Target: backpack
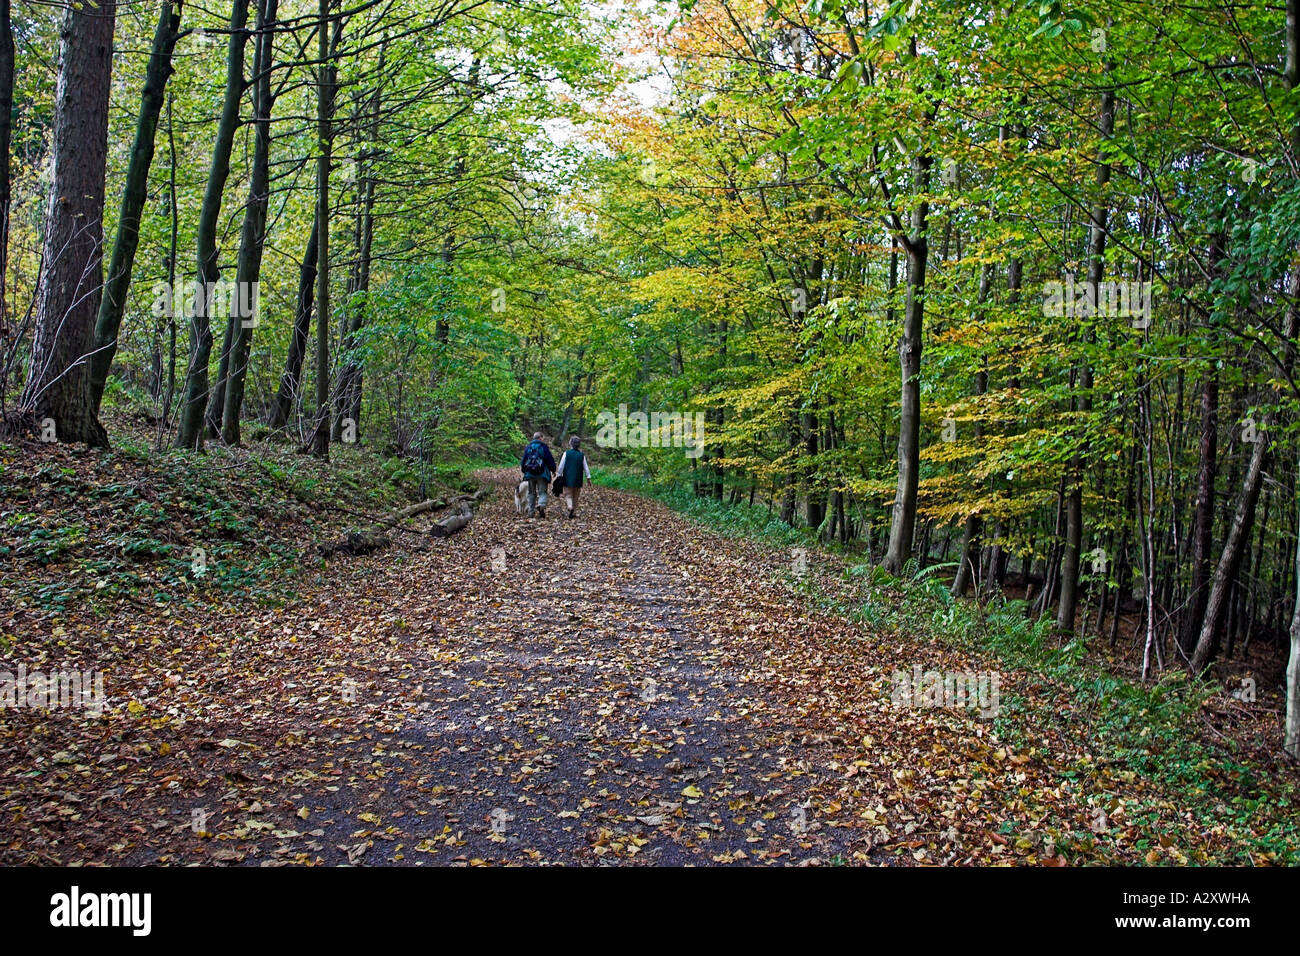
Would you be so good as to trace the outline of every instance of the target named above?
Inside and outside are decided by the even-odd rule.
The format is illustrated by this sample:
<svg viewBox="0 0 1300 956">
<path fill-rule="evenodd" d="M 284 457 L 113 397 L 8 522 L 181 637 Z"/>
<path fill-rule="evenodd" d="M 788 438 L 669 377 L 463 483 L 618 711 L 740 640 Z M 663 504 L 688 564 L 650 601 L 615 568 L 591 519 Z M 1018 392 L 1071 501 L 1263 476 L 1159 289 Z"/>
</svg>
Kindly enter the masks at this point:
<svg viewBox="0 0 1300 956">
<path fill-rule="evenodd" d="M 525 448 L 521 465 L 523 475 L 534 477 L 544 474 L 545 470 L 543 451 L 543 445 L 539 442 L 534 441 L 529 443 Z"/>
</svg>

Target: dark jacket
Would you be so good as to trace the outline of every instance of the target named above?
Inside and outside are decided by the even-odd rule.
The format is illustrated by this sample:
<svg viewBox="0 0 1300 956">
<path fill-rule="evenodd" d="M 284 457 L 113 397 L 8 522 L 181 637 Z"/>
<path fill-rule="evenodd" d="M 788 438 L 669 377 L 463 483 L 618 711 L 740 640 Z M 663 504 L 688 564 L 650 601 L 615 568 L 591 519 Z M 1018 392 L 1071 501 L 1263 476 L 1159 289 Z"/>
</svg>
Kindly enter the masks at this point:
<svg viewBox="0 0 1300 956">
<path fill-rule="evenodd" d="M 521 455 L 521 472 L 523 469 L 523 461 L 527 457 L 528 447 L 535 445 L 539 445 L 542 450 L 542 458 L 545 469 L 544 475 L 531 475 L 524 471 L 523 473 L 525 477 L 548 477 L 556 472 L 556 463 L 549 448 L 544 442 L 538 441 L 531 441 L 525 448 L 523 455 Z"/>
</svg>

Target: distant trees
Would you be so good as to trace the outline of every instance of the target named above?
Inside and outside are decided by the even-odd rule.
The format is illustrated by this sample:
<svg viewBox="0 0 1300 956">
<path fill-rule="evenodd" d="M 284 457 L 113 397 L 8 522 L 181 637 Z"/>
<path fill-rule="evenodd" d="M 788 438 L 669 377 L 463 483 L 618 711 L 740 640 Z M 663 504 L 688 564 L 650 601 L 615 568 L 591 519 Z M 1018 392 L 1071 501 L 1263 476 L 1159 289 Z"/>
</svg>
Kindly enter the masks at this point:
<svg viewBox="0 0 1300 956">
<path fill-rule="evenodd" d="M 660 454 L 644 462 L 664 477 L 689 472 L 700 495 L 755 501 L 785 523 L 806 523 L 824 538 L 863 547 L 891 573 L 909 576 L 936 563 L 953 569 L 953 595 L 1012 588 L 1063 634 L 1132 637 L 1150 670 L 1179 665 L 1198 673 L 1250 640 L 1299 640 L 1296 493 L 1300 396 L 1294 381 L 1300 193 L 1294 124 L 1266 122 L 1293 89 L 1299 4 L 1235 16 L 1175 5 L 1159 14 L 1111 4 L 1085 11 L 1058 4 L 1016 4 L 991 22 L 979 5 L 856 7 L 833 0 L 806 5 L 778 0 L 758 13 L 722 0 L 700 0 L 667 36 L 675 77 L 663 118 L 610 111 L 606 144 L 617 160 L 593 164 L 606 187 L 590 204 L 628 291 L 581 337 L 616 342 L 587 393 L 555 392 L 557 408 L 692 402 L 709 410 L 706 458 L 721 476 L 700 482 L 697 465 Z M 796 325 L 784 301 L 814 260 L 825 263 L 820 287 Z M 724 355 L 710 334 L 723 315 L 731 330 Z M 815 230 L 802 225 L 814 205 L 822 211 Z M 562 345 L 556 363 L 570 363 L 574 345 Z M 636 174 L 652 156 L 654 179 Z"/>
<path fill-rule="evenodd" d="M 577 102 L 550 95 L 556 81 L 574 90 L 603 81 L 597 31 L 572 0 L 537 9 L 467 0 L 429 5 L 323 2 L 313 15 L 283 17 L 275 0 L 233 0 L 223 22 L 207 10 L 186 13 L 191 29 L 181 31 L 182 2 L 163 0 L 149 10 L 151 42 L 134 7 L 121 21 L 120 76 L 110 85 L 115 7 L 71 5 L 64 10 L 56 93 L 46 93 L 42 51 L 52 38 L 53 17 L 22 12 L 16 34 L 8 1 L 0 3 L 0 408 L 7 417 L 16 375 L 26 421 L 52 419 L 59 440 L 108 442 L 97 416 L 116 379 L 127 390 L 146 375 L 160 433 L 180 448 L 201 450 L 209 439 L 237 445 L 249 416 L 300 436 L 311 451 L 327 456 L 330 440 L 353 441 L 364 409 L 403 450 L 430 425 L 461 421 L 455 390 L 469 388 L 475 408 L 488 370 L 475 368 L 486 327 L 452 318 L 487 310 L 485 293 L 509 280 L 513 246 L 544 213 L 541 204 L 520 205 L 522 185 L 544 162 L 529 146 L 549 119 L 579 114 Z M 443 297 L 398 313 L 386 305 L 411 295 L 394 287 L 417 274 L 421 262 L 441 263 Z M 363 393 L 367 359 L 378 374 L 436 362 L 440 372 Z M 109 212 L 112 243 L 106 278 L 103 273 L 104 195 L 109 183 L 122 202 Z M 177 416 L 171 417 L 178 319 L 184 344 Z M 167 164 L 154 169 L 155 140 L 165 121 Z M 436 413 L 424 416 L 425 392 L 445 391 Z M 515 393 L 491 388 L 491 405 L 506 410 Z M 11 196 L 18 207 L 18 246 L 11 244 Z M 554 184 L 538 179 L 533 195 L 554 195 Z M 192 270 L 177 262 L 177 250 L 192 248 Z M 14 112 L 20 117 L 21 143 L 12 142 Z"/>
</svg>

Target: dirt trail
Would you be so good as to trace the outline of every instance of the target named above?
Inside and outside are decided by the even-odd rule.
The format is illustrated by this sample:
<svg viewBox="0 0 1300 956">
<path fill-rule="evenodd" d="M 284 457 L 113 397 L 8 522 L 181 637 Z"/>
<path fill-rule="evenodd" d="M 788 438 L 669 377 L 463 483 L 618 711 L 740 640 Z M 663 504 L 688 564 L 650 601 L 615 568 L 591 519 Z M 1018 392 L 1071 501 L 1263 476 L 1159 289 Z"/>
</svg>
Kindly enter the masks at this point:
<svg viewBox="0 0 1300 956">
<path fill-rule="evenodd" d="M 422 713 L 397 736 L 436 755 L 449 789 L 440 815 L 465 832 L 468 846 L 444 848 L 434 858 L 469 857 L 582 861 L 621 859 L 665 863 L 752 859 L 782 861 L 848 856 L 850 840 L 836 839 L 807 806 L 810 779 L 791 764 L 796 729 L 763 719 L 754 699 L 764 692 L 709 625 L 715 610 L 714 576 L 698 574 L 709 543 L 660 507 L 621 493 L 592 488 L 571 522 L 557 506 L 544 521 L 516 517 L 507 483 L 476 520 L 474 537 L 463 539 L 463 616 L 448 629 L 450 654 Z M 762 581 L 737 578 L 735 586 L 762 586 Z"/>
<path fill-rule="evenodd" d="M 236 606 L 172 619 L 125 608 L 86 641 L 109 686 L 110 715 L 99 720 L 18 710 L 0 779 L 0 862 L 478 864 L 777 864 L 989 861 L 1006 858 L 1008 840 L 989 834 L 1002 826 L 1087 830 L 1085 807 L 1063 798 L 1061 768 L 1013 753 L 990 737 L 990 725 L 964 712 L 891 708 L 888 676 L 914 663 L 899 635 L 877 637 L 835 615 L 808 610 L 791 588 L 789 553 L 714 536 L 653 501 L 605 489 L 589 489 L 577 519 L 526 520 L 513 512 L 512 470 L 483 475 L 498 486 L 467 530 L 412 554 L 398 548 L 362 559 L 333 561 L 300 582 L 303 599 L 283 611 Z M 915 660 L 930 667 L 978 665 L 921 647 Z"/>
</svg>

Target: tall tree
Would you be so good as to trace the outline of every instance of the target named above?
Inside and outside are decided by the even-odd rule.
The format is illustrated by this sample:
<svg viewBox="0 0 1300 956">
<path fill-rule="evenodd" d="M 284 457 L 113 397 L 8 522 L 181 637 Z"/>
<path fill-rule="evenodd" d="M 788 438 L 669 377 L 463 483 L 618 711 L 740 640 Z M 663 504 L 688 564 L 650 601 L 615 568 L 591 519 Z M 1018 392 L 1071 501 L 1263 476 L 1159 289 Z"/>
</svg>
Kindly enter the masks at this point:
<svg viewBox="0 0 1300 956">
<path fill-rule="evenodd" d="M 242 290 L 239 296 L 240 309 L 232 310 L 231 321 L 232 342 L 229 351 L 227 378 L 222 412 L 221 438 L 228 445 L 238 445 L 240 441 L 240 422 L 252 335 L 256 322 L 257 296 L 252 293 L 260 281 L 265 239 L 270 182 L 271 119 L 275 98 L 271 81 L 274 53 L 274 40 L 278 11 L 278 0 L 258 0 L 253 76 L 254 106 L 253 111 L 254 149 L 248 199 L 245 208 L 236 273 L 237 287 Z"/>
<path fill-rule="evenodd" d="M 36 296 L 36 323 L 28 376 L 21 403 L 39 418 L 52 418 L 59 439 L 106 447 L 108 435 L 98 421 L 89 387 L 88 362 L 102 286 L 103 230 L 109 101 L 116 8 L 114 0 L 93 5 L 74 3 L 68 6 L 61 24 L 60 60 L 51 151 L 53 169 L 42 256 L 43 266 Z"/>
<path fill-rule="evenodd" d="M 903 332 L 898 345 L 900 368 L 900 394 L 897 485 L 893 506 L 887 550 L 882 565 L 893 574 L 901 573 L 911 553 L 916 520 L 920 462 L 921 385 L 920 379 L 924 322 L 926 276 L 929 258 L 929 202 L 927 197 L 933 160 L 926 144 L 912 158 L 913 189 L 916 194 L 910 220 L 910 228 L 906 233 L 896 226 L 906 262 L 906 294 L 903 317 Z M 914 58 L 916 51 L 914 37 L 911 41 Z M 933 120 L 933 111 L 928 111 L 927 120 Z"/>
<path fill-rule="evenodd" d="M 8 329 L 8 291 L 7 287 L 9 244 L 9 220 L 12 201 L 11 169 L 12 121 L 14 90 L 15 52 L 10 0 L 0 0 L 0 335 Z"/>
<path fill-rule="evenodd" d="M 330 34 L 330 0 L 319 0 L 317 111 L 316 220 L 318 232 L 316 375 L 316 420 L 312 443 L 312 454 L 326 459 L 329 453 L 330 433 L 330 368 L 329 364 L 330 280 L 329 244 L 330 228 L 330 175 L 334 89 L 334 72 Z"/>
<path fill-rule="evenodd" d="M 1111 182 L 1110 141 L 1114 133 L 1115 113 L 1115 95 L 1112 89 L 1102 91 L 1098 127 L 1101 142 L 1094 175 L 1098 197 L 1090 209 L 1087 245 L 1087 277 L 1089 293 L 1095 306 L 1092 315 L 1102 310 L 1102 291 L 1105 278 L 1105 255 L 1109 206 L 1101 191 Z M 1061 576 L 1061 587 L 1056 624 L 1058 631 L 1074 630 L 1078 599 L 1084 523 L 1083 504 L 1087 437 L 1083 434 L 1076 437 L 1079 446 L 1073 456 L 1065 504 L 1066 518 L 1066 534 Z M 1073 401 L 1082 423 L 1080 427 L 1086 432 L 1092 410 L 1093 368 L 1086 354 L 1077 371 L 1077 391 Z M 1081 336 L 1086 346 L 1092 335 L 1086 330 Z"/>
<path fill-rule="evenodd" d="M 225 185 L 229 175 L 231 151 L 240 120 L 240 103 L 245 88 L 244 71 L 249 0 L 233 0 L 227 49 L 226 74 L 222 108 L 216 129 L 211 161 L 196 230 L 196 292 L 190 318 L 190 354 L 178 430 L 178 447 L 202 450 L 204 442 L 205 413 L 209 392 L 209 363 L 213 340 L 210 316 L 219 275 L 217 235 Z"/>
<path fill-rule="evenodd" d="M 117 230 L 106 283 L 95 323 L 95 350 L 90 363 L 90 390 L 93 409 L 98 414 L 109 370 L 115 353 L 140 236 L 140 223 L 146 199 L 149 173 L 154 155 L 156 133 L 165 99 L 165 88 L 172 71 L 172 56 L 180 29 L 182 6 L 180 1 L 165 0 L 160 5 L 158 22 L 155 30 L 122 198 Z"/>
</svg>

